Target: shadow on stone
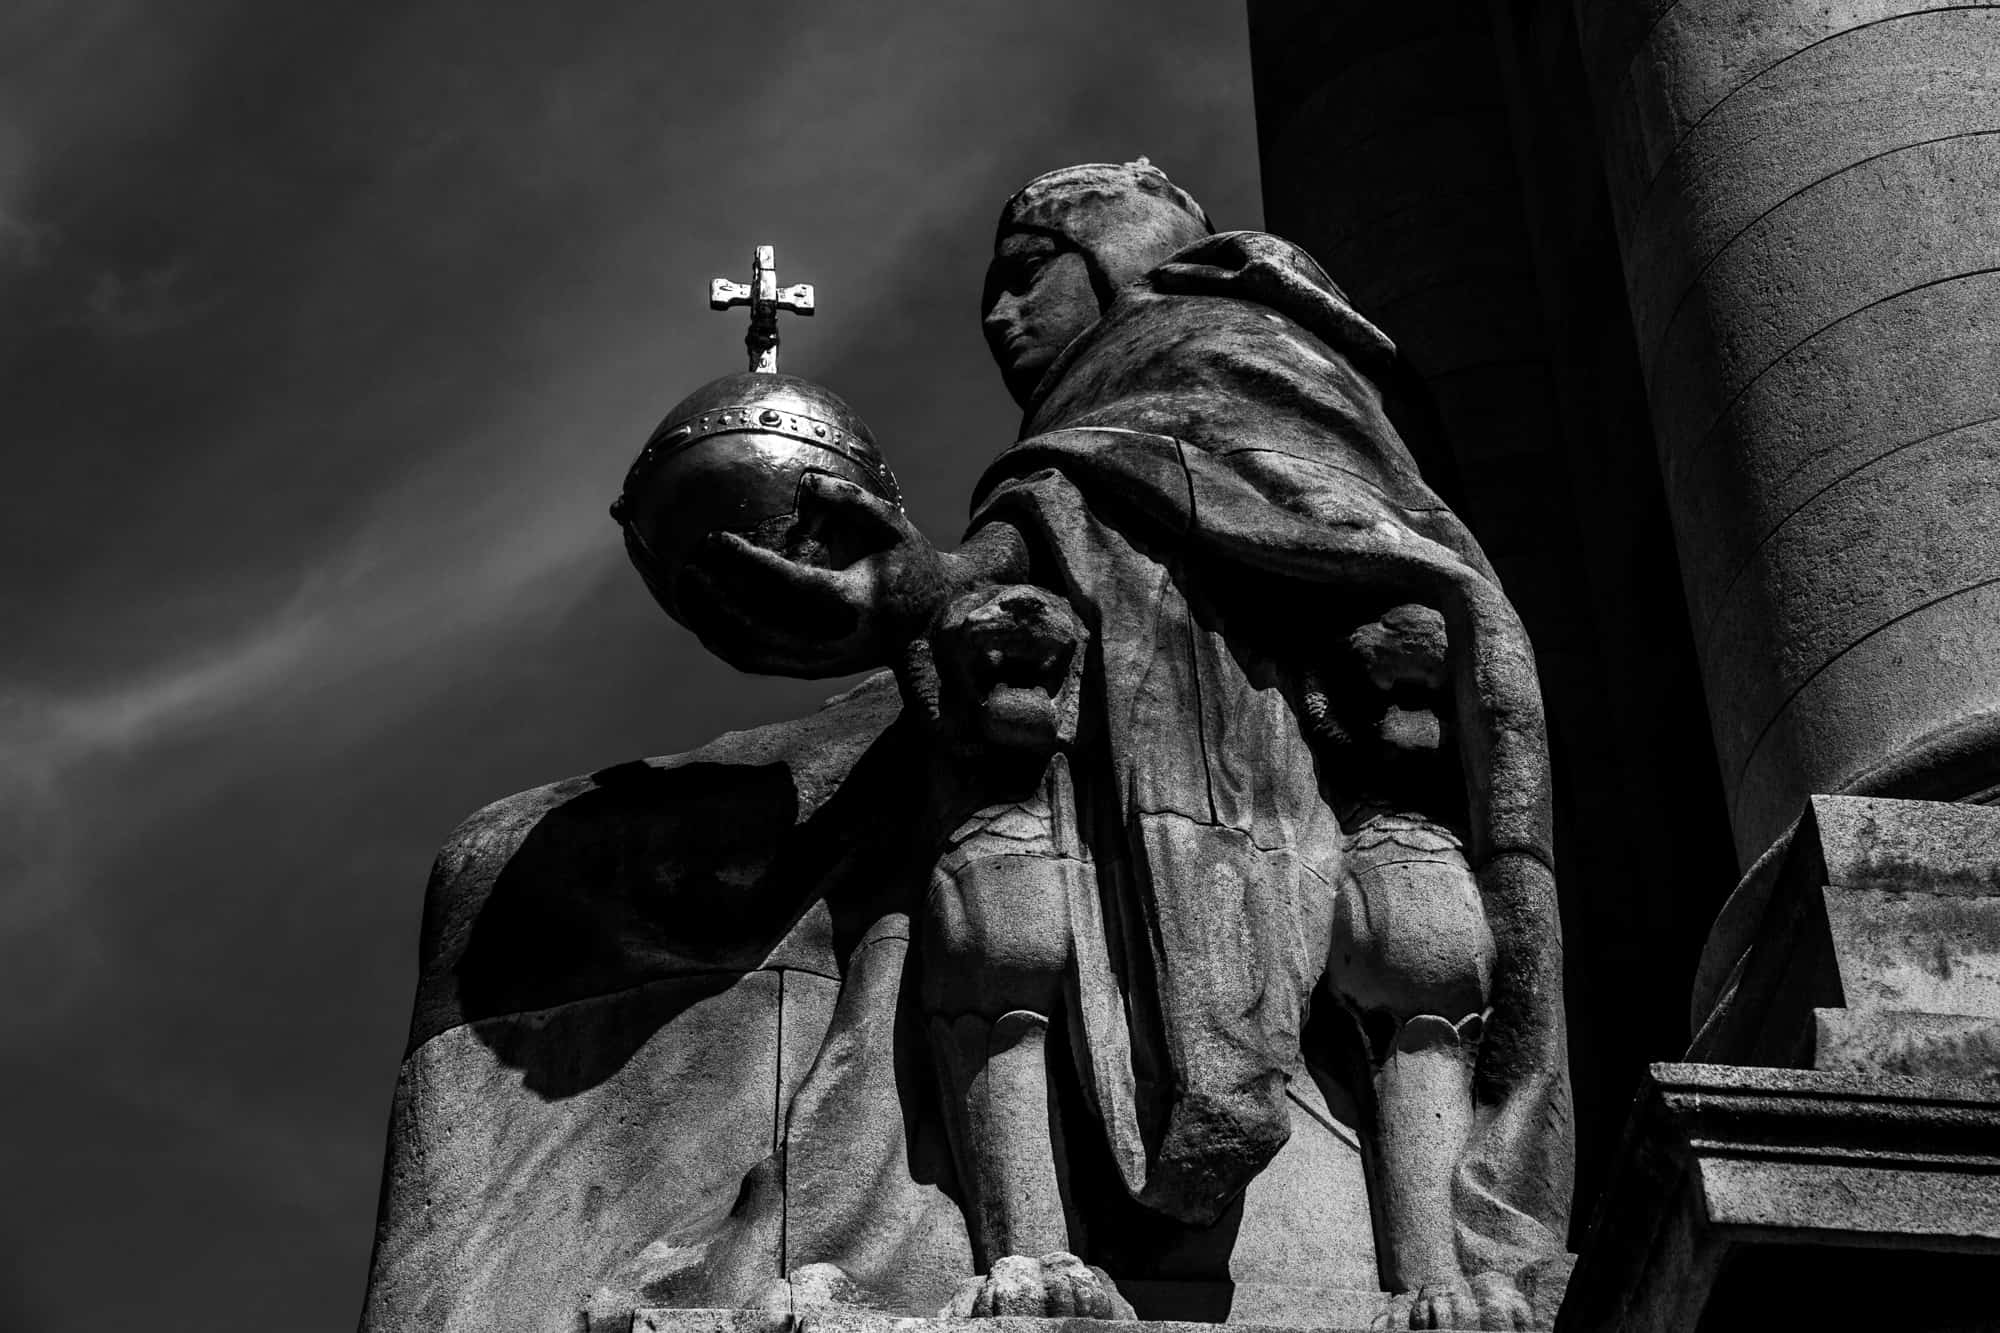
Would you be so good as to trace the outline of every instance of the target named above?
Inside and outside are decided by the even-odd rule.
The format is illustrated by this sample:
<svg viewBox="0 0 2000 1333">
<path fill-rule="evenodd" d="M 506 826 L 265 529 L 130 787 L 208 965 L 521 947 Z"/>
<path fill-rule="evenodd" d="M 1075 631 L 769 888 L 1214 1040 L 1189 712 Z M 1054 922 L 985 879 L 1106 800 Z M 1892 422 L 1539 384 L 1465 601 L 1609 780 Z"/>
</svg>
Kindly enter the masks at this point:
<svg viewBox="0 0 2000 1333">
<path fill-rule="evenodd" d="M 472 930 L 456 972 L 462 1013 L 471 1020 L 540 1009 L 691 970 L 740 970 L 755 965 L 792 924 L 803 894 L 770 871 L 796 822 L 797 801 L 790 772 L 783 763 L 753 766 L 697 763 L 664 770 L 636 761 L 591 775 L 596 785 L 544 815 L 501 870 Z"/>
</svg>

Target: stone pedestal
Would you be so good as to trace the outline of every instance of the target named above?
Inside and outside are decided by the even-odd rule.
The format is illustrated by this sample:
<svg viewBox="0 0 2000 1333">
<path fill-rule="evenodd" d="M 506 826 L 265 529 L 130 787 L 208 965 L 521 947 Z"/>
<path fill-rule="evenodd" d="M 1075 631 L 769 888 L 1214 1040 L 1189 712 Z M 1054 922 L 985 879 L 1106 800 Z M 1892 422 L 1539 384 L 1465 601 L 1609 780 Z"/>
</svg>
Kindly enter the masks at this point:
<svg viewBox="0 0 2000 1333">
<path fill-rule="evenodd" d="M 1749 872 L 1717 921 L 1696 983 L 1694 1065 L 1654 1067 L 1558 1326 L 1567 1330 L 1716 1330 L 1745 1326 L 1947 1329 L 2000 1327 L 2000 810 L 1980 808 L 2000 795 L 2000 492 L 1990 483 L 2000 451 L 1995 338 L 2000 13 L 1980 7 L 1803 0 L 1612 0 L 1575 6 L 1579 47 L 1598 106 L 1605 174 L 1738 855 Z"/>
<path fill-rule="evenodd" d="M 1685 1064 L 1659 1064 L 1641 1090 L 1622 1155 L 1556 1325 L 1557 1333 L 1714 1333 L 1739 1328 L 1895 1329 L 1899 1332 L 1992 1329 L 2000 1306 L 2000 1083 Z"/>
<path fill-rule="evenodd" d="M 1784 1326 L 1957 1331 L 2000 1327 L 2000 811 L 1968 805 L 1814 796 L 1780 860 L 1745 884 L 1719 922 L 1695 1056 L 1726 1063 L 1653 1066 L 1557 1324 L 1559 1332 L 1673 1333 L 1767 1326 L 1775 1310 Z"/>
<path fill-rule="evenodd" d="M 1040 1318 L 1016 1317 L 983 1318 L 978 1321 L 904 1316 L 854 1309 L 778 1311 L 661 1308 L 634 1310 L 629 1333 L 968 1333 L 1124 1333 L 1212 1333 L 1215 1325 L 1205 1322 L 1157 1320 L 1119 1321 L 1062 1317 Z M 1371 1325 L 1364 1312 L 1337 1304 L 1316 1327 L 1317 1333 L 1360 1333 Z M 1298 1324 L 1238 1323 L 1231 1326 L 1246 1333 L 1297 1333 Z"/>
<path fill-rule="evenodd" d="M 1745 883 L 1717 921 L 1695 999 L 1693 1058 L 1738 1064 L 1924 1076 L 1969 1077 L 2000 1081 L 2000 810 L 1959 804 L 1822 796 L 1812 798 L 1782 859 Z"/>
<path fill-rule="evenodd" d="M 1173 1320 L 1110 1321 L 1093 1319 L 1002 1317 L 970 1321 L 902 1316 L 862 1310 L 770 1310 L 642 1308 L 632 1312 L 628 1333 L 1000 1333 L 1213 1333 L 1214 1323 Z M 1313 1321 L 1274 1323 L 1234 1321 L 1229 1326 L 1238 1333 L 1296 1333 L 1303 1327 L 1318 1333 L 1366 1333 L 1374 1327 L 1371 1312 L 1380 1309 L 1379 1293 L 1344 1292 Z M 612 1328 L 596 1321 L 589 1333 L 627 1333 L 628 1327 Z"/>
<path fill-rule="evenodd" d="M 821 1303 L 808 1282 L 789 1283 L 793 1305 L 784 1309 L 785 1296 L 773 1295 L 774 1305 L 761 1309 L 636 1308 L 627 1320 L 621 1315 L 591 1316 L 585 1333 L 1201 1333 L 1224 1323 L 1237 1333 L 1347 1333 L 1387 1326 L 1379 1321 L 1395 1318 L 1390 1295 L 1378 1290 L 1258 1283 L 1120 1282 L 1120 1290 L 1142 1314 L 1138 1320 L 1114 1321 L 1068 1318 L 1006 1318 L 971 1321 L 918 1317 Z M 1566 1266 L 1525 1287 L 1538 1328 L 1548 1328 L 1562 1297 Z M 1178 1318 L 1143 1317 L 1166 1310 L 1180 1313 Z"/>
</svg>

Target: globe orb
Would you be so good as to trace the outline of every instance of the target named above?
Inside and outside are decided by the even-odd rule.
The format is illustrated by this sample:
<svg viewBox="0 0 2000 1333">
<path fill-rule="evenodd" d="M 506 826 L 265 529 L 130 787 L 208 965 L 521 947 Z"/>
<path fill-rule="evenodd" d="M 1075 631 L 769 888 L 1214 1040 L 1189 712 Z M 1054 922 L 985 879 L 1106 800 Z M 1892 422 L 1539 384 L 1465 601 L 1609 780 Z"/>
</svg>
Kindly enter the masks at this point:
<svg viewBox="0 0 2000 1333">
<path fill-rule="evenodd" d="M 865 552 L 843 550 L 843 535 L 801 515 L 800 487 L 815 472 L 845 479 L 900 508 L 900 490 L 865 424 L 845 401 L 818 383 L 779 373 L 747 372 L 718 378 L 699 388 L 670 411 L 639 453 L 610 512 L 622 528 L 628 554 L 660 606 L 681 623 L 680 584 L 689 563 L 712 533 L 731 532 L 802 563 L 841 568 Z"/>
</svg>

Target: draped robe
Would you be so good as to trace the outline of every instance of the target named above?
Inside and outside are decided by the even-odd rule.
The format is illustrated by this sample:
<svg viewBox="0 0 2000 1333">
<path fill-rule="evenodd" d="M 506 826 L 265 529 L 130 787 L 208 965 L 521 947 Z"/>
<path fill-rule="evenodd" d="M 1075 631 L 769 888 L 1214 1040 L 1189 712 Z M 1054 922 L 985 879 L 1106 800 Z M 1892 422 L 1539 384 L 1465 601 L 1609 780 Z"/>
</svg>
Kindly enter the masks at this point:
<svg viewBox="0 0 2000 1333">
<path fill-rule="evenodd" d="M 365 1328 L 576 1328 L 577 1311 L 758 1303 L 802 1264 L 836 1264 L 872 1303 L 914 1311 L 940 1306 L 971 1261 L 911 1008 L 909 918 L 924 884 L 922 728 L 883 675 L 805 718 L 516 796 L 467 821 L 441 855 L 427 906 L 418 1015 L 398 1089 Z M 1297 678 L 1347 617 L 1399 599 L 1357 587 L 1330 533 L 1359 524 L 1422 534 L 1491 574 L 1464 527 L 1421 481 L 1367 374 L 1392 352 L 1296 246 L 1255 232 L 1206 239 L 1124 291 L 1051 368 L 1014 444 L 993 463 L 975 493 L 973 529 L 1006 521 L 1028 540 L 1036 580 L 1067 596 L 1093 632 L 1077 787 L 1100 884 L 1070 906 L 1077 952 L 1069 1006 L 1080 1088 L 1123 1188 L 1150 1211 L 1199 1227 L 1227 1210 L 1285 1143 L 1305 1024 L 1326 953 L 1342 834 L 1297 710 Z M 1499 964 L 1509 1003 L 1478 1074 L 1478 1127 L 1454 1182 L 1461 1251 L 1468 1272 L 1560 1263 L 1570 1183 L 1567 1087 L 1553 933 L 1533 933 Z"/>
</svg>

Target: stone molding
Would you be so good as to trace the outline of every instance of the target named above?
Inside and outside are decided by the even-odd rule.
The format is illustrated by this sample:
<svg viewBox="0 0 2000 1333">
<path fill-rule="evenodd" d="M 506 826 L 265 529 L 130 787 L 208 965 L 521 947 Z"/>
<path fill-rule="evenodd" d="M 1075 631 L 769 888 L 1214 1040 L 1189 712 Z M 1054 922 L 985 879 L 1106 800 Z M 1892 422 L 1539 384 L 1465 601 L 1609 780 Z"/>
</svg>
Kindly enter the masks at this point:
<svg viewBox="0 0 2000 1333">
<path fill-rule="evenodd" d="M 1678 1333 L 1700 1327 L 1718 1283 L 1729 1270 L 1752 1271 L 1760 1251 L 1789 1255 L 1796 1246 L 1817 1247 L 1829 1279 L 1867 1251 L 1934 1251 L 1983 1264 L 2000 1263 L 2000 1088 L 1986 1082 L 1689 1064 L 1655 1064 L 1641 1088 L 1620 1156 L 1556 1325 L 1558 1333 Z"/>
<path fill-rule="evenodd" d="M 1707 988 L 1716 996 L 1689 1050 L 1690 1058 L 1734 1063 L 1948 1077 L 2000 1078 L 2000 810 L 1964 804 L 1825 795 L 1812 797 L 1785 850 L 1764 876 L 1747 879 L 1716 924 L 1703 972 L 1720 976 L 1726 956 L 1737 959 L 1727 977 Z"/>
</svg>

